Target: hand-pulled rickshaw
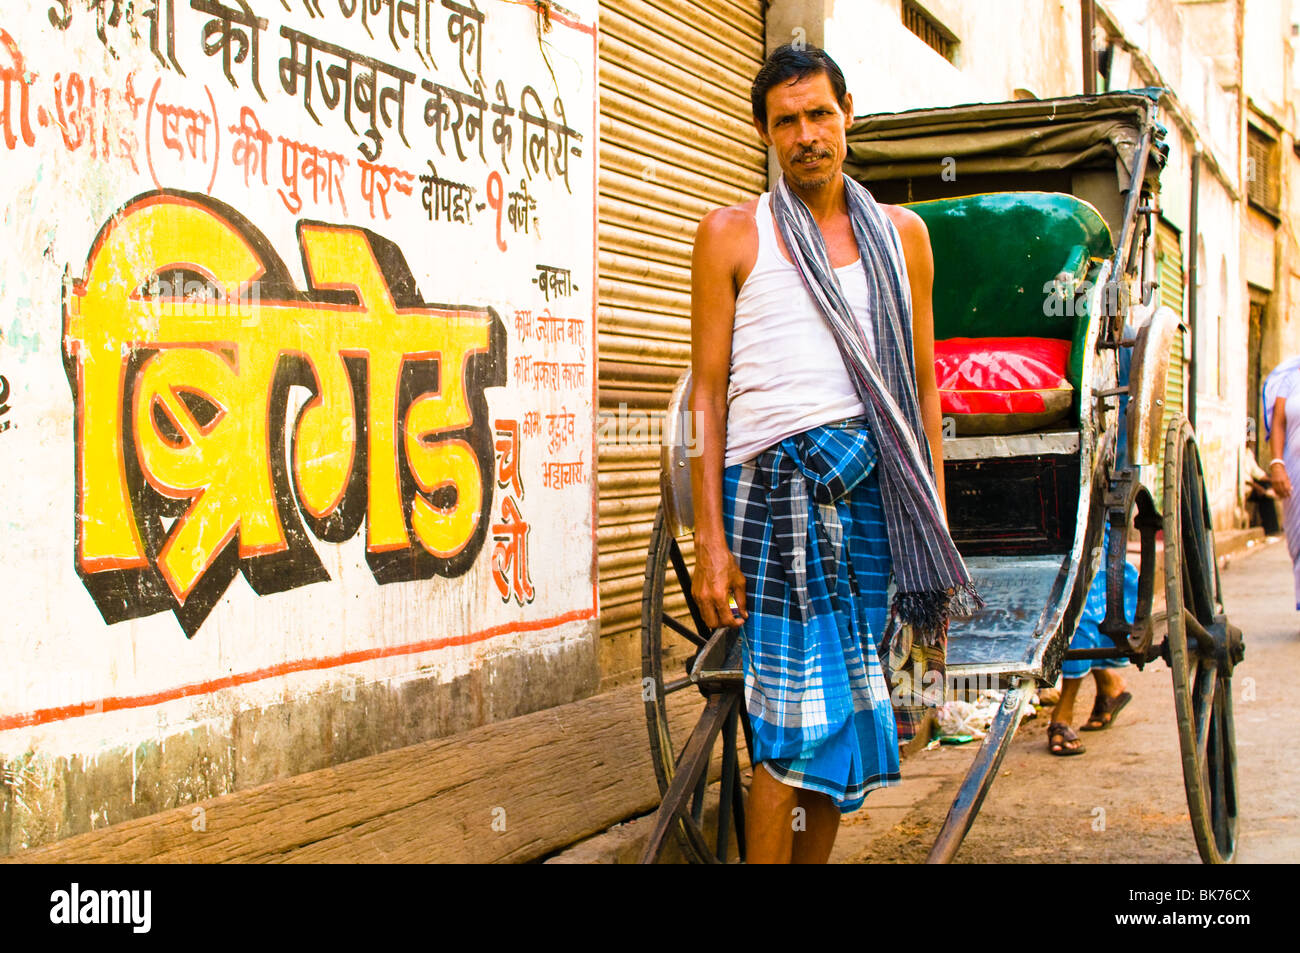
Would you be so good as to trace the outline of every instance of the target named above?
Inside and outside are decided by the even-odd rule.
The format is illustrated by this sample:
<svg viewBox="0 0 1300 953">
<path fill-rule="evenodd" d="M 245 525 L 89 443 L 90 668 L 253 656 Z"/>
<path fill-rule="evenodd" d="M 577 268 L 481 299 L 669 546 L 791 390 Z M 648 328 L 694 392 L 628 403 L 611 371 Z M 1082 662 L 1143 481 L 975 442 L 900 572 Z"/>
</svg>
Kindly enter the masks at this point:
<svg viewBox="0 0 1300 953">
<path fill-rule="evenodd" d="M 1158 114 L 1161 89 L 955 107 L 859 117 L 849 131 L 846 169 L 883 202 L 906 204 L 926 220 L 935 257 L 935 339 L 1028 336 L 1069 340 L 1072 404 L 1065 420 L 1023 432 L 972 434 L 959 418 L 943 444 L 950 529 L 986 604 L 970 618 L 952 621 L 947 647 L 948 698 L 960 698 L 990 688 L 1003 692 L 1001 704 L 950 809 L 928 861 L 950 862 L 974 820 L 1036 687 L 1052 684 L 1067 657 L 1127 658 L 1140 667 L 1161 658 L 1171 670 L 1186 792 L 1195 844 L 1207 864 L 1233 859 L 1237 801 L 1231 679 L 1244 647 L 1222 604 L 1206 488 L 1194 431 L 1183 414 L 1165 412 L 1166 388 L 1181 318 L 1160 302 L 1154 248 L 1160 171 L 1169 153 Z M 643 593 L 643 669 L 650 747 L 662 799 L 642 861 L 654 863 L 671 840 L 693 862 L 744 860 L 744 785 L 750 745 L 736 629 L 707 630 L 691 597 L 689 371 L 671 395 L 661 466 L 661 499 L 650 542 Z M 1088 591 L 1103 560 L 1106 566 L 1106 615 L 1099 628 L 1114 646 L 1068 651 Z M 1125 615 L 1123 581 L 1130 540 L 1138 542 L 1138 598 L 1131 622 Z M 703 713 L 689 733 L 671 728 L 679 693 L 705 698 Z M 1163 622 L 1151 609 L 1159 583 L 1164 588 Z"/>
</svg>

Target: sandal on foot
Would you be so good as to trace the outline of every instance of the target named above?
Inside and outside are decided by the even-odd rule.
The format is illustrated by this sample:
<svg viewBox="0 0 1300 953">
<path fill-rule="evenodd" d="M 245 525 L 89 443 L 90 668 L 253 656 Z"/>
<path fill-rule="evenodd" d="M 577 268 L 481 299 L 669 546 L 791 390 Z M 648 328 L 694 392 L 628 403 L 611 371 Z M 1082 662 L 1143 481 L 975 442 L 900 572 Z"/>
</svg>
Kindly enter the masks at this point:
<svg viewBox="0 0 1300 953">
<path fill-rule="evenodd" d="M 1070 756 L 1084 754 L 1086 749 L 1080 741 L 1079 736 L 1065 722 L 1051 722 L 1048 727 L 1048 745 L 1049 753 L 1056 756 Z M 1052 741 L 1057 736 L 1061 737 L 1061 741 Z"/>
<path fill-rule="evenodd" d="M 1093 731 L 1104 730 L 1112 725 L 1120 711 L 1132 700 L 1132 696 L 1127 690 L 1112 698 L 1098 694 L 1088 721 L 1081 726 L 1082 730 Z"/>
</svg>

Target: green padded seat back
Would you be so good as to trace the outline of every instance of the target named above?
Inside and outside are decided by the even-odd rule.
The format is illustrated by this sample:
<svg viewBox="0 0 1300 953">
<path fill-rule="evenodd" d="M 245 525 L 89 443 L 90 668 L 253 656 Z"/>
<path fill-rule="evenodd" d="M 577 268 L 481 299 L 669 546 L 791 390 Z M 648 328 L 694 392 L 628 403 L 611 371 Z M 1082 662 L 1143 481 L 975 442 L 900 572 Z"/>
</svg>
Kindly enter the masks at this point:
<svg viewBox="0 0 1300 953">
<path fill-rule="evenodd" d="M 1081 260 L 1077 250 L 1081 245 L 1090 259 L 1108 258 L 1113 252 L 1111 233 L 1103 218 L 1091 204 L 1065 193 L 1018 192 L 996 193 L 908 204 L 927 224 L 935 262 L 933 301 L 936 338 L 1029 336 L 1072 340 L 1073 344 L 1068 376 L 1077 391 L 1080 381 L 1086 320 L 1062 307 L 1047 305 L 1052 281 L 1073 261 Z M 1095 262 L 1089 262 L 1080 277 L 1096 278 Z"/>
</svg>

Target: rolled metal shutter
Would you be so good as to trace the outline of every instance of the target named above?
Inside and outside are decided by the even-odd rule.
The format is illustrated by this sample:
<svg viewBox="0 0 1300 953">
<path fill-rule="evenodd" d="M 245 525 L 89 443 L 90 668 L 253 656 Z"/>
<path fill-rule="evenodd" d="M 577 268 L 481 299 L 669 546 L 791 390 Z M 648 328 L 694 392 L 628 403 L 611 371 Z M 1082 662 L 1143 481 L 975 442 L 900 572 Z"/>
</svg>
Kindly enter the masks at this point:
<svg viewBox="0 0 1300 953">
<path fill-rule="evenodd" d="M 671 388 L 690 360 L 690 255 L 696 224 L 710 208 L 742 202 L 767 189 L 766 153 L 752 127 L 748 89 L 764 55 L 764 0 L 601 0 L 599 28 L 600 135 L 598 216 L 599 276 L 597 327 L 599 408 L 598 535 L 602 683 L 609 684 L 639 672 L 641 592 L 649 535 L 659 499 L 658 480 L 660 424 Z"/>
<path fill-rule="evenodd" d="M 1187 350 L 1187 328 L 1182 322 L 1184 315 L 1184 278 L 1182 252 L 1179 233 L 1167 223 L 1160 219 L 1156 232 L 1157 247 L 1156 254 L 1160 298 L 1161 304 L 1174 310 L 1180 320 L 1180 333 L 1175 337 L 1169 370 L 1163 416 L 1163 430 L 1167 430 L 1169 422 L 1178 414 L 1186 412 Z M 1163 497 L 1163 453 L 1157 465 L 1153 468 L 1152 485 L 1158 503 Z"/>
</svg>

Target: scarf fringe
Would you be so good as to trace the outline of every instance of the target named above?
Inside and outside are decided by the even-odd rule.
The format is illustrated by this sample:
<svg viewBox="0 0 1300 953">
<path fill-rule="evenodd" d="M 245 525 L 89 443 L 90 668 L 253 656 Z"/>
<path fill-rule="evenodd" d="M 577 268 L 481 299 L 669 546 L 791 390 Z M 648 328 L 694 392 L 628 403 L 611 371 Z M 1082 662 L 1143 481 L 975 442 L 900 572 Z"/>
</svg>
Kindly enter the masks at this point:
<svg viewBox="0 0 1300 953">
<path fill-rule="evenodd" d="M 976 609 L 986 605 L 973 584 L 969 582 L 955 588 L 952 592 L 937 590 L 918 592 L 897 592 L 893 601 L 893 611 L 903 624 L 911 625 L 921 637 L 920 641 L 927 645 L 935 643 L 945 631 L 947 621 L 952 618 L 969 618 Z"/>
</svg>

